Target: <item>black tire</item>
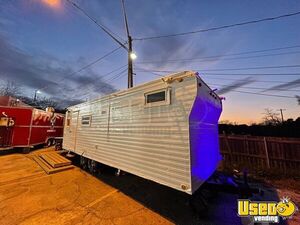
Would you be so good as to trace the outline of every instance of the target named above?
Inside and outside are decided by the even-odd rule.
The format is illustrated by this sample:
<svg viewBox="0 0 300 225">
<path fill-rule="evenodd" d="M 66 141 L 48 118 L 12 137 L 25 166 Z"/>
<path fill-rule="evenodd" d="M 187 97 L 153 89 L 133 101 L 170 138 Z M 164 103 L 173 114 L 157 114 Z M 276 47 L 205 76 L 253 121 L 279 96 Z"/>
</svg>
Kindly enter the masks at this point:
<svg viewBox="0 0 300 225">
<path fill-rule="evenodd" d="M 56 140 L 55 146 L 55 150 L 62 150 L 62 140 Z"/>
<path fill-rule="evenodd" d="M 86 170 L 88 166 L 88 159 L 82 156 L 80 156 L 80 167 L 84 170 Z"/>
<path fill-rule="evenodd" d="M 23 155 L 24 154 L 26 154 L 30 153 L 30 147 L 24 147 L 22 150 Z"/>
<path fill-rule="evenodd" d="M 88 162 L 88 168 L 90 173 L 92 174 L 96 174 L 98 165 L 98 163 L 94 160 L 89 159 Z"/>
<path fill-rule="evenodd" d="M 50 147 L 52 144 L 52 139 L 48 139 L 45 146 L 48 147 Z"/>
</svg>

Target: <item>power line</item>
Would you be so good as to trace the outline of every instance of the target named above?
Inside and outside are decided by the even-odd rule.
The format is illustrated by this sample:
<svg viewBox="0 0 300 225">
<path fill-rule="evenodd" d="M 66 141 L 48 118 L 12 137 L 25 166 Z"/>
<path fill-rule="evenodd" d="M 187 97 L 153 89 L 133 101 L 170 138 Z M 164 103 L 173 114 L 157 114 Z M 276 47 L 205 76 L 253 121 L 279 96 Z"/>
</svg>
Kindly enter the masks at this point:
<svg viewBox="0 0 300 225">
<path fill-rule="evenodd" d="M 232 90 L 230 91 L 232 92 L 236 92 L 246 94 L 250 94 L 264 96 L 271 97 L 275 97 L 288 98 L 292 99 L 296 98 L 292 96 L 280 95 L 270 94 L 258 93 L 246 91 Z M 127 74 L 123 72 L 126 72 L 126 70 L 124 70 L 122 71 L 113 78 L 112 80 L 118 78 L 122 77 L 123 76 Z M 89 92 L 86 93 L 85 92 L 81 99 L 85 98 L 86 96 L 87 95 L 91 93 Z M 212 85 L 214 84 L 209 84 Z M 257 89 L 256 87 L 255 89 Z"/>
<path fill-rule="evenodd" d="M 300 75 L 300 73 L 233 73 L 235 74 L 227 73 L 204 73 L 206 74 L 201 74 L 205 76 L 206 75 L 213 75 L 220 76 L 218 75 L 226 76 L 226 75 L 230 76 L 234 75 L 232 76 L 249 76 L 254 75 L 252 76 L 259 75 L 276 75 L 274 76 L 279 75 Z"/>
<path fill-rule="evenodd" d="M 266 83 L 277 83 L 284 84 L 287 82 L 268 80 L 256 80 L 253 82 Z M 240 79 L 236 79 L 224 78 L 216 78 L 209 77 L 205 78 L 205 80 L 207 79 L 212 80 L 223 80 L 236 81 L 240 81 Z"/>
<path fill-rule="evenodd" d="M 162 38 L 166 38 L 178 36 L 189 35 L 199 33 L 224 29 L 240 26 L 258 23 L 262 22 L 275 20 L 290 17 L 295 16 L 300 14 L 300 11 L 298 11 L 298 12 L 286 14 L 281 15 L 273 17 L 270 17 L 259 19 L 243 22 L 226 25 L 204 29 L 192 31 L 178 33 L 163 35 L 154 36 L 137 38 L 133 39 L 135 40 L 140 40 L 138 41 L 145 40 L 150 40 Z"/>
<path fill-rule="evenodd" d="M 201 71 L 222 71 L 239 70 L 248 70 L 265 69 L 272 69 L 289 68 L 299 68 L 300 66 L 300 65 L 282 65 L 278 66 L 272 66 L 256 67 L 238 68 L 233 68 L 215 69 L 190 69 L 188 70 Z M 142 68 L 143 70 L 147 71 L 169 73 L 177 72 L 174 70 L 162 70 L 148 69 Z"/>
<path fill-rule="evenodd" d="M 105 26 L 90 16 L 85 10 L 75 3 L 70 0 L 66 0 L 71 4 L 75 7 L 75 8 L 79 10 L 94 23 L 99 27 L 115 41 L 128 52 L 128 88 L 132 87 L 133 85 L 133 72 L 132 59 L 133 55 L 132 48 L 132 38 L 129 33 L 126 11 L 125 9 L 124 0 L 121 0 L 122 7 L 124 18 L 125 23 L 126 27 L 126 31 L 128 40 L 127 43 L 128 43 L 128 47 L 116 38 L 115 36 L 117 36 L 120 38 L 119 36 L 115 34 Z"/>
<path fill-rule="evenodd" d="M 124 65 L 119 67 L 103 75 L 98 76 L 101 78 L 101 79 L 110 75 L 111 74 L 112 74 L 117 71 L 127 66 L 127 64 Z M 107 82 L 109 80 L 103 80 L 103 82 Z M 82 87 L 85 85 L 81 86 Z"/>
<path fill-rule="evenodd" d="M 286 82 L 270 80 L 256 80 L 253 82 L 262 83 L 276 83 L 285 84 Z M 206 77 L 205 79 L 216 80 L 223 80 L 236 81 L 240 81 L 240 79 L 221 78 Z M 232 74 L 235 75 L 287 75 L 285 74 Z M 151 72 L 150 70 L 142 69 L 143 72 L 149 72 L 154 75 L 157 76 L 162 77 L 165 76 L 157 73 L 155 73 Z M 214 73 L 210 73 L 209 75 L 215 75 Z M 233 75 L 231 74 L 223 74 L 226 75 Z M 299 75 L 297 74 L 289 74 L 292 75 Z M 215 74 L 218 75 L 224 75 L 222 74 Z M 204 76 L 208 73 L 206 73 L 202 75 L 204 75 Z M 299 74 L 300 76 L 300 73 Z"/>
<path fill-rule="evenodd" d="M 194 58 L 186 59 L 176 59 L 170 60 L 152 61 L 147 61 L 137 62 L 137 64 L 162 63 L 162 62 L 165 63 L 165 62 L 169 63 L 186 62 L 205 62 L 210 61 L 223 57 L 229 56 L 231 54 L 226 54 L 228 55 L 221 55 L 213 57 Z M 231 60 L 244 59 L 257 58 L 273 56 L 277 56 L 295 54 L 299 54 L 300 52 L 300 51 L 296 51 L 292 52 L 288 52 L 278 53 L 259 55 L 251 56 L 238 57 L 228 58 L 223 58 L 220 60 Z"/>
<path fill-rule="evenodd" d="M 126 75 L 126 73 L 124 73 L 128 70 L 126 69 L 124 70 L 123 70 L 119 73 L 114 76 L 110 81 L 112 81 L 116 79 L 121 77 L 122 76 Z M 89 91 L 85 92 L 82 94 L 80 95 L 82 95 L 80 99 L 82 99 L 86 97 L 86 96 L 91 94 L 92 90 L 90 89 Z M 98 87 L 100 88 L 103 86 Z M 106 82 L 108 82 L 107 80 Z M 96 89 L 95 91 L 97 91 Z"/>
<path fill-rule="evenodd" d="M 300 67 L 299 63 L 298 65 L 287 65 L 273 66 L 269 66 L 257 67 L 253 67 L 239 68 L 235 68 L 229 69 L 231 68 L 219 69 L 214 69 L 198 70 L 201 71 L 219 71 L 236 70 L 248 70 L 265 69 L 272 69 L 289 68 L 298 68 Z"/>
<path fill-rule="evenodd" d="M 259 95 L 263 96 L 274 97 L 289 98 L 294 98 L 296 97 L 281 95 L 268 94 L 258 93 L 245 91 L 231 90 L 231 91 L 240 93 L 249 94 Z M 257 82 L 270 82 L 268 81 L 254 81 Z M 162 75 L 157 74 L 153 74 L 161 77 Z"/>
<path fill-rule="evenodd" d="M 163 75 L 156 73 L 155 74 L 155 70 L 153 73 L 153 70 L 147 69 L 142 67 L 136 66 L 135 66 L 137 69 L 142 71 L 149 72 L 155 75 L 162 76 L 163 76 Z"/>
<path fill-rule="evenodd" d="M 114 80 L 115 80 L 121 76 L 119 75 L 121 75 L 128 69 L 124 69 L 126 70 L 123 70 L 117 74 L 113 77 L 112 77 L 105 81 L 106 82 L 110 82 Z"/>
<path fill-rule="evenodd" d="M 286 82 L 270 80 L 255 80 L 254 83 L 274 83 L 285 84 Z M 207 79 L 214 80 L 223 80 L 236 81 L 240 81 L 240 79 L 221 78 L 206 77 L 205 80 Z M 154 75 L 157 76 L 162 77 L 165 76 L 157 73 L 154 73 L 150 71 L 146 70 L 142 70 L 145 72 L 149 72 Z M 235 75 L 265 75 L 263 74 L 232 74 Z M 222 74 L 216 74 L 217 75 L 224 75 Z M 204 75 L 204 76 L 208 73 L 206 73 L 202 75 Z M 230 74 L 224 74 L 227 75 L 232 75 Z M 210 75 L 214 75 L 214 74 L 210 74 Z M 271 75 L 273 74 L 269 74 L 267 75 Z M 274 75 L 278 75 L 280 74 L 276 74 Z M 285 75 L 287 74 L 282 74 Z M 297 74 L 292 74 L 295 75 Z M 300 76 L 300 73 L 299 74 Z"/>
<path fill-rule="evenodd" d="M 273 97 L 290 98 L 296 98 L 292 96 L 278 95 L 270 94 L 258 93 L 246 91 L 231 90 L 231 91 L 245 94 L 251 94 L 264 96 Z M 163 75 L 158 74 L 154 73 L 149 70 L 142 68 L 141 69 L 146 72 L 150 72 L 155 75 L 158 76 L 162 77 Z M 281 81 L 254 81 L 257 82 L 278 82 L 278 83 Z M 230 80 L 234 80 L 238 81 L 237 79 L 232 79 Z M 174 72 L 173 70 L 172 72 Z M 229 80 L 228 78 L 227 80 Z M 282 83 L 284 83 L 283 81 Z"/>
<path fill-rule="evenodd" d="M 126 69 L 124 70 L 123 70 L 117 74 L 113 77 L 105 81 L 106 82 L 110 82 L 127 74 L 125 72 L 128 70 Z M 79 99 L 82 99 L 86 97 L 87 95 L 91 94 L 91 91 L 93 90 L 89 89 L 88 91 L 83 93 L 84 94 L 80 94 L 83 96 Z"/>
<path fill-rule="evenodd" d="M 103 82 L 107 83 L 112 81 L 113 80 L 117 79 L 120 75 L 124 73 L 127 69 L 125 69 L 120 72 L 116 74 L 112 77 L 106 80 L 103 80 Z M 128 66 L 126 65 L 128 64 L 124 65 L 100 77 L 102 78 L 117 71 L 117 70 L 121 70 L 119 69 L 126 67 L 124 66 Z M 87 91 L 82 94 L 79 94 L 82 95 L 86 96 L 86 95 L 91 93 L 92 89 L 92 87 L 91 87 L 87 89 Z M 78 95 L 76 96 L 73 96 L 73 98 L 75 97 L 75 99 Z"/>
<path fill-rule="evenodd" d="M 88 64 L 80 68 L 79 70 L 75 71 L 64 77 L 58 81 L 57 81 L 58 83 L 66 79 L 71 77 L 80 72 L 95 64 L 99 62 L 105 58 L 109 56 L 114 53 L 122 47 L 120 46 L 116 48 L 111 51 L 100 57 Z M 38 90 L 45 90 L 48 86 L 49 88 L 49 84 L 48 84 Z"/>
<path fill-rule="evenodd" d="M 227 56 L 231 56 L 240 55 L 249 54 L 265 52 L 273 51 L 284 50 L 288 49 L 299 48 L 300 46 L 300 45 L 292 45 L 294 46 L 290 46 L 274 48 L 259 50 L 249 51 L 234 53 L 218 55 L 208 56 L 203 57 L 199 58 L 191 58 L 194 59 L 202 59 L 217 58 Z M 149 63 L 162 62 L 160 61 L 144 61 L 140 62 L 137 63 Z M 172 59 L 170 60 L 165 60 L 165 62 L 168 61 L 173 61 L 182 60 L 180 59 Z M 181 59 L 184 60 L 191 60 L 189 59 Z"/>
<path fill-rule="evenodd" d="M 263 96 L 276 97 L 287 98 L 294 99 L 296 98 L 292 96 L 278 95 L 269 94 L 257 93 L 245 91 L 231 90 L 233 92 L 243 93 L 246 94 L 250 94 Z"/>
<path fill-rule="evenodd" d="M 89 15 L 85 10 L 78 5 L 72 1 L 71 0 L 67 0 L 70 4 L 80 11 L 88 18 L 94 23 L 102 30 L 107 34 L 122 47 L 128 51 L 128 49 L 122 42 L 117 39 L 114 35 L 119 36 L 115 34 L 105 26 L 104 25 L 100 23 Z"/>
<path fill-rule="evenodd" d="M 232 90 L 229 91 L 232 92 L 237 92 L 239 93 L 250 94 L 264 96 L 274 97 L 289 98 L 294 98 L 292 99 L 296 98 L 292 96 L 280 95 L 270 94 L 258 93 L 246 91 Z"/>
<path fill-rule="evenodd" d="M 235 74 L 227 73 L 209 73 L 203 72 L 205 70 L 202 70 L 202 72 L 200 70 L 200 75 L 203 76 L 212 76 L 210 75 L 217 76 L 270 76 L 285 76 L 283 75 L 290 76 L 296 76 L 300 75 L 300 73 L 233 73 Z M 186 70 L 164 70 L 154 70 L 138 68 L 138 71 L 143 72 L 148 72 L 154 75 L 162 77 L 167 75 L 165 74 L 159 74 L 162 73 L 174 73 L 180 71 L 188 71 Z M 199 71 L 199 69 L 189 69 L 189 71 Z M 220 79 L 219 77 L 218 79 Z"/>
<path fill-rule="evenodd" d="M 253 82 L 264 83 L 279 83 L 284 84 L 287 82 L 277 81 L 273 81 L 261 80 L 257 80 L 259 81 L 255 81 Z M 222 80 L 239 81 L 241 80 L 238 79 L 222 78 L 221 78 Z M 163 75 L 151 72 L 152 74 L 156 76 L 163 77 Z M 208 77 L 210 78 L 204 78 L 207 79 L 211 79 L 220 80 L 220 78 L 214 78 Z M 259 89 L 261 88 L 248 87 L 246 88 L 251 89 Z M 219 84 L 208 84 L 211 85 L 221 85 Z M 149 72 L 151 71 L 145 70 L 142 71 Z M 290 90 L 293 91 L 300 91 L 300 90 Z M 289 90 L 279 89 L 282 90 L 287 91 Z M 265 88 L 264 88 L 260 90 L 265 90 Z M 277 97 L 273 95 L 271 95 L 274 97 Z M 266 95 L 268 94 L 264 94 L 262 95 Z M 290 97 L 289 95 L 288 97 Z"/>
<path fill-rule="evenodd" d="M 127 66 L 127 64 L 124 65 L 113 70 L 105 74 L 100 76 L 102 78 L 106 77 L 111 74 Z M 75 98 L 79 95 L 80 95 L 80 93 L 78 94 L 77 92 L 76 94 L 70 97 L 71 98 Z M 84 85 L 81 85 L 81 88 L 87 85 L 91 85 L 92 84 L 88 83 Z M 109 80 L 104 80 L 102 81 L 107 83 Z M 74 88 L 69 91 L 71 91 L 77 89 L 77 87 Z M 86 90 L 92 91 L 91 88 L 89 88 Z M 124 70 L 121 71 L 124 72 Z M 118 72 L 117 76 L 119 74 Z"/>
<path fill-rule="evenodd" d="M 238 87 L 236 88 L 249 89 L 258 90 L 262 90 L 266 91 L 266 88 L 253 87 L 243 86 L 242 87 Z M 300 91 L 300 90 L 289 89 L 279 88 L 275 88 L 271 90 L 284 91 L 292 91 L 290 92 Z M 221 89 L 224 84 L 216 84 L 208 83 L 209 85 L 216 86 L 214 85 L 220 86 Z"/>
</svg>

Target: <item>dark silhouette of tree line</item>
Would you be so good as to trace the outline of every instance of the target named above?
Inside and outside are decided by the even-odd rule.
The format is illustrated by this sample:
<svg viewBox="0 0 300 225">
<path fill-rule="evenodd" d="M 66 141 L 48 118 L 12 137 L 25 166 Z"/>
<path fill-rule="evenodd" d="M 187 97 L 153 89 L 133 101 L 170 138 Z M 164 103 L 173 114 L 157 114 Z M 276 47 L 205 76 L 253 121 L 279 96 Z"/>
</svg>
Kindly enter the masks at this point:
<svg viewBox="0 0 300 225">
<path fill-rule="evenodd" d="M 23 91 L 20 85 L 17 84 L 12 81 L 7 81 L 7 82 L 0 84 L 0 95 L 3 96 L 10 96 L 18 99 L 26 104 L 39 109 L 46 109 L 46 107 L 54 107 L 56 112 L 64 113 L 66 110 L 63 108 L 59 107 L 59 106 L 58 102 L 53 99 L 45 97 L 38 97 L 35 99 L 31 97 L 26 96 Z"/>
<path fill-rule="evenodd" d="M 263 120 L 263 122 L 258 124 L 253 124 L 249 125 L 245 124 L 239 124 L 231 123 L 227 121 L 220 122 L 219 127 L 219 134 L 236 135 L 241 135 L 262 136 L 285 137 L 300 138 L 300 117 L 296 118 L 295 120 L 291 118 L 283 121 L 282 120 L 279 115 L 279 113 L 274 112 L 270 109 L 265 109 Z"/>
</svg>

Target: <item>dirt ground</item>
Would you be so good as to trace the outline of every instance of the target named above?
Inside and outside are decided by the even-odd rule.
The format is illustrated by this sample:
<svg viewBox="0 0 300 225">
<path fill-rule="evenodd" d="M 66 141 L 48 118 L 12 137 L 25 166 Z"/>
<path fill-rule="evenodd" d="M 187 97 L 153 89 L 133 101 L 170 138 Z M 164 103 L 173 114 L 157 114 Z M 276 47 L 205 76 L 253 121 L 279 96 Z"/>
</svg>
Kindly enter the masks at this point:
<svg viewBox="0 0 300 225">
<path fill-rule="evenodd" d="M 10 225 L 11 224 L 171 224 L 171 222 L 145 207 L 141 204 L 125 195 L 116 189 L 100 181 L 96 178 L 77 168 L 50 175 L 46 174 L 30 157 L 37 151 L 28 155 L 16 154 L 0 156 L 0 224 Z"/>
</svg>

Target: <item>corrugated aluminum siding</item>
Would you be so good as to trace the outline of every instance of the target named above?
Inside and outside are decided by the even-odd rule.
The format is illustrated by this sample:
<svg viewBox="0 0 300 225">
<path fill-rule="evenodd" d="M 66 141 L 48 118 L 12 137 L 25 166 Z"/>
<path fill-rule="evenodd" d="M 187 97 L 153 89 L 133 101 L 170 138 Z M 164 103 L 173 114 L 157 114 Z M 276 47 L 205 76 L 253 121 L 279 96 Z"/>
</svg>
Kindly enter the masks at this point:
<svg viewBox="0 0 300 225">
<path fill-rule="evenodd" d="M 186 192 L 191 193 L 190 151 L 189 134 L 189 116 L 197 91 L 197 83 L 195 75 L 191 72 L 174 75 L 175 77 L 186 75 L 182 82 L 175 81 L 169 84 L 161 80 L 157 80 L 107 97 L 75 106 L 68 109 L 73 115 L 70 127 L 65 126 L 64 139 L 63 147 L 76 153 L 103 163 L 154 181 L 179 190 L 183 191 L 182 185 L 187 186 Z M 150 107 L 145 104 L 145 99 L 144 94 L 150 92 L 162 89 L 166 89 L 170 90 L 171 96 L 171 104 Z M 87 115 L 91 115 L 91 126 L 86 126 L 81 125 L 81 117 Z M 78 126 L 76 126 L 77 121 L 76 116 L 77 111 L 79 113 L 78 118 Z"/>
<path fill-rule="evenodd" d="M 221 158 L 219 147 L 218 126 L 218 122 L 222 109 L 222 105 L 221 101 L 217 95 L 199 78 L 198 83 L 198 93 L 196 98 L 191 112 L 190 113 L 190 120 L 189 124 L 190 130 L 190 144 L 191 164 L 192 186 L 192 192 L 195 192 L 214 172 L 217 168 L 219 162 Z"/>
</svg>

